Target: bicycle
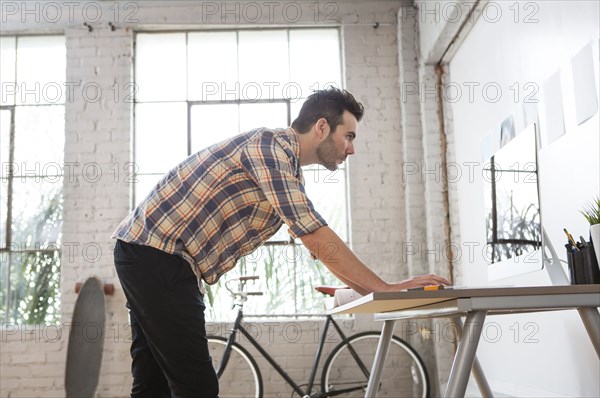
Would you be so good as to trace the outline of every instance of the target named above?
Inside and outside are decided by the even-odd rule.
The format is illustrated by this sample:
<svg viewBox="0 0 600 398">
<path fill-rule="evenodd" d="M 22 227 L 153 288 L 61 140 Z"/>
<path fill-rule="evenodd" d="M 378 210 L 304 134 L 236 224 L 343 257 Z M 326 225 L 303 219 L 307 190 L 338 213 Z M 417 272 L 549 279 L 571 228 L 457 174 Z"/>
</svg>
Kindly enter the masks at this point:
<svg viewBox="0 0 600 398">
<path fill-rule="evenodd" d="M 228 281 L 225 285 L 234 298 L 234 306 L 238 306 L 238 312 L 229 337 L 207 336 L 210 351 L 219 381 L 221 398 L 246 397 L 262 398 L 263 394 L 262 376 L 259 367 L 250 353 L 236 341 L 236 337 L 238 330 L 293 389 L 292 397 L 295 393 L 304 398 L 320 398 L 337 396 L 352 397 L 363 397 L 365 392 L 380 332 L 363 332 L 347 337 L 331 315 L 327 315 L 324 327 L 321 333 L 308 382 L 299 386 L 242 325 L 244 302 L 251 296 L 262 295 L 262 292 L 249 292 L 245 290 L 246 281 L 257 280 L 259 276 L 245 276 Z M 379 397 L 429 397 L 429 378 L 424 363 L 418 354 L 410 345 L 400 338 L 393 336 L 386 366 L 378 392 Z M 334 326 L 342 341 L 331 351 L 324 364 L 321 379 L 321 390 L 313 392 L 317 372 L 330 325 Z M 234 282 L 238 282 L 238 290 L 233 290 L 229 285 Z M 328 294 L 323 288 L 316 288 L 322 292 Z M 301 389 L 306 384 L 306 390 Z"/>
</svg>

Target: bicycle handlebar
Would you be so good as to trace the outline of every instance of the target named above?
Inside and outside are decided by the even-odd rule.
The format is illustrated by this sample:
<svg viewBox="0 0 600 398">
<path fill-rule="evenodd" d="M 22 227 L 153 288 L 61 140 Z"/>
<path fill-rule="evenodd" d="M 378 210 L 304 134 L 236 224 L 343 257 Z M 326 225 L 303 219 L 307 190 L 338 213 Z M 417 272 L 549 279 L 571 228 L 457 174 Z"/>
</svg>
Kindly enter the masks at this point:
<svg viewBox="0 0 600 398">
<path fill-rule="evenodd" d="M 259 279 L 259 276 L 255 275 L 256 276 L 242 276 L 238 278 L 236 278 L 240 281 L 256 280 Z"/>
<path fill-rule="evenodd" d="M 229 280 L 225 284 L 225 286 L 232 296 L 236 297 L 242 300 L 242 302 L 245 301 L 248 296 L 261 296 L 265 293 L 259 291 L 249 292 L 244 290 L 246 282 L 252 280 L 256 280 L 260 277 L 255 275 L 253 276 L 242 276 Z M 238 287 L 236 291 L 229 285 L 234 282 L 238 282 Z"/>
<path fill-rule="evenodd" d="M 265 293 L 261 292 L 254 292 L 236 291 L 230 291 L 233 296 L 245 297 L 248 296 L 261 296 Z"/>
</svg>

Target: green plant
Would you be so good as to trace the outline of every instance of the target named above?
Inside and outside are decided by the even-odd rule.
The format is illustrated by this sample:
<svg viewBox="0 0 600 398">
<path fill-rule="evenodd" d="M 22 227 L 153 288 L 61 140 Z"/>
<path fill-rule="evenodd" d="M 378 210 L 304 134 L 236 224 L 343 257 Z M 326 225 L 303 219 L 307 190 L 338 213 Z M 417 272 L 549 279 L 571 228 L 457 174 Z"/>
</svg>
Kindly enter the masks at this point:
<svg viewBox="0 0 600 398">
<path fill-rule="evenodd" d="M 41 324 L 58 322 L 60 318 L 60 285 L 61 259 L 59 247 L 61 236 L 60 231 L 62 227 L 62 190 L 57 186 L 52 190 L 41 195 L 40 202 L 44 205 L 38 208 L 33 214 L 25 214 L 17 211 L 12 220 L 12 238 L 10 247 L 16 249 L 8 253 L 3 253 L 0 259 L 1 282 L 0 287 L 0 317 L 4 320 L 12 322 L 22 322 L 28 324 Z M 10 291 L 7 284 L 8 275 L 10 275 Z"/>
<path fill-rule="evenodd" d="M 580 211 L 581 213 L 591 225 L 600 224 L 600 195 L 591 202 L 584 205 L 583 211 Z"/>
</svg>

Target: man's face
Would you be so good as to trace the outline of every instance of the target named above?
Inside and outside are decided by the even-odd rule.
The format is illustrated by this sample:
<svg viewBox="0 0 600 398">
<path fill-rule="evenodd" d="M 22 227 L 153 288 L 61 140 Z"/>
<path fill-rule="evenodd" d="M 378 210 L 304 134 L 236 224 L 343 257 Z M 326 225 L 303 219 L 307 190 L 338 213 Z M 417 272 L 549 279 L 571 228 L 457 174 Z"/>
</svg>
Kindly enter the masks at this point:
<svg viewBox="0 0 600 398">
<path fill-rule="evenodd" d="M 356 116 L 345 110 L 342 116 L 342 123 L 336 127 L 335 131 L 331 131 L 325 140 L 318 145 L 316 152 L 320 164 L 331 171 L 335 171 L 342 162 L 346 160 L 347 156 L 354 154 L 354 149 L 353 142 L 356 136 L 357 124 Z"/>
</svg>

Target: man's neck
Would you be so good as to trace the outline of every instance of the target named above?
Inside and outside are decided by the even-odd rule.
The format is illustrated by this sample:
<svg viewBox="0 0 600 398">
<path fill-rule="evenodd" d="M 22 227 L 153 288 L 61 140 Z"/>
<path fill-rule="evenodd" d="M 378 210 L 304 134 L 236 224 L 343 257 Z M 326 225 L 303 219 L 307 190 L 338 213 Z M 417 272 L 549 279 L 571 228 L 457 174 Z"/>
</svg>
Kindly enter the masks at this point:
<svg viewBox="0 0 600 398">
<path fill-rule="evenodd" d="M 317 163 L 316 148 L 318 144 L 311 133 L 311 131 L 303 134 L 298 133 L 296 130 L 292 129 L 298 140 L 300 148 L 300 154 L 299 159 L 301 167 L 311 165 Z"/>
</svg>

